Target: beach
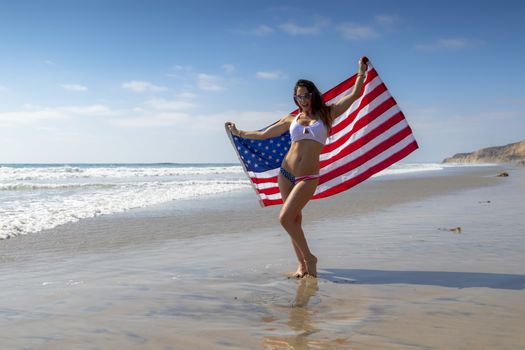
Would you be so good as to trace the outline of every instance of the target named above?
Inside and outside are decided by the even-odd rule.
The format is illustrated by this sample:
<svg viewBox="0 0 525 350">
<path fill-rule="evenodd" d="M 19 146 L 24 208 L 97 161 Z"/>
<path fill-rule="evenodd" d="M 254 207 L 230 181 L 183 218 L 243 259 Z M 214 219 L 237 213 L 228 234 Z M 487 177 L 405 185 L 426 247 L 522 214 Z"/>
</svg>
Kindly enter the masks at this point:
<svg viewBox="0 0 525 350">
<path fill-rule="evenodd" d="M 181 199 L 67 223 L 50 229 L 0 240 L 0 291 L 0 341 L 3 349 L 521 349 L 525 347 L 525 230 L 525 168 L 494 166 L 451 167 L 444 170 L 373 178 L 340 195 L 310 202 L 303 212 L 304 228 L 312 250 L 319 257 L 318 278 L 292 279 L 287 276 L 297 267 L 290 240 L 277 222 L 279 206 L 260 208 L 251 188 L 212 194 L 194 199 Z M 510 177 L 496 177 L 506 170 Z"/>
</svg>

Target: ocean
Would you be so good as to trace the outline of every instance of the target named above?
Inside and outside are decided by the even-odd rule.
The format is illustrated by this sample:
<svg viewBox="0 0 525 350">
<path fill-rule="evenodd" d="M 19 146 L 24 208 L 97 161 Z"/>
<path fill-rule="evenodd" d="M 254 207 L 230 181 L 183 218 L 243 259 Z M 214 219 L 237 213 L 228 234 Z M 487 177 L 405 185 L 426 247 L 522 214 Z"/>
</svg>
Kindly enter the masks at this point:
<svg viewBox="0 0 525 350">
<path fill-rule="evenodd" d="M 37 232 L 82 219 L 122 212 L 138 208 L 144 208 L 175 201 L 201 199 L 209 196 L 248 189 L 252 187 L 239 164 L 192 164 L 158 163 L 156 164 L 0 164 L 0 239 Z M 375 176 L 382 176 L 442 170 L 448 165 L 434 163 L 396 164 Z"/>
</svg>

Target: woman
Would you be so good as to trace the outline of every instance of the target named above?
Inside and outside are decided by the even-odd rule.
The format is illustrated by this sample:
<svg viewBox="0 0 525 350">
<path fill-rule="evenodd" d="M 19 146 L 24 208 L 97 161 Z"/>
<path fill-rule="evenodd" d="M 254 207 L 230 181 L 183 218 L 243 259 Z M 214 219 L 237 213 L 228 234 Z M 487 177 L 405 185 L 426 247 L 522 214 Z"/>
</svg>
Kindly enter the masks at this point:
<svg viewBox="0 0 525 350">
<path fill-rule="evenodd" d="M 291 114 L 284 117 L 276 123 L 262 131 L 247 131 L 239 130 L 233 122 L 226 122 L 226 126 L 233 135 L 251 139 L 264 139 L 278 136 L 285 132 L 289 129 L 292 142 L 290 148 L 281 165 L 278 180 L 279 187 L 283 201 L 279 216 L 280 223 L 290 236 L 299 264 L 298 268 L 294 276 L 300 279 L 306 275 L 316 277 L 317 259 L 310 250 L 301 225 L 302 219 L 301 212 L 313 195 L 317 187 L 320 167 L 319 157 L 326 140 L 333 121 L 350 107 L 350 106 L 361 94 L 367 66 L 364 57 L 359 60 L 357 79 L 352 92 L 334 104 L 328 106 L 323 102 L 320 92 L 313 83 L 307 80 L 299 80 L 294 87 L 294 100 L 300 111 L 297 117 Z"/>
</svg>

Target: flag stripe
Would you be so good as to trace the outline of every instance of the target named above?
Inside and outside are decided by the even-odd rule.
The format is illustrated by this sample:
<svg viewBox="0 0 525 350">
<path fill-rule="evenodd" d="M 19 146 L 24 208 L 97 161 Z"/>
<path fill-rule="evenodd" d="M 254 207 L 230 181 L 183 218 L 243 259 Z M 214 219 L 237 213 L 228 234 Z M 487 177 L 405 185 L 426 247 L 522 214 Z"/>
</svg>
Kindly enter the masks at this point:
<svg viewBox="0 0 525 350">
<path fill-rule="evenodd" d="M 355 139 L 348 143 L 346 147 L 340 149 L 337 153 L 333 154 L 330 158 L 320 161 L 320 166 L 322 168 L 332 163 L 357 150 L 371 141 L 375 139 L 395 125 L 400 122 L 404 120 L 403 115 L 400 111 L 392 117 L 387 120 L 375 128 L 365 129 L 362 131 L 367 133 L 360 137 Z"/>
<path fill-rule="evenodd" d="M 392 118 L 394 114 L 401 111 L 393 104 L 393 100 L 390 99 L 381 104 L 379 107 L 361 117 L 348 132 L 334 143 L 336 143 L 338 147 L 328 152 L 322 153 L 319 160 L 324 161 L 329 159 L 338 153 L 357 138 L 364 133 L 369 132 L 384 123 L 388 122 L 388 118 Z"/>
<path fill-rule="evenodd" d="M 336 178 L 361 165 L 367 161 L 375 157 L 392 147 L 397 143 L 402 140 L 412 132 L 408 126 L 400 132 L 390 137 L 383 141 L 378 145 L 367 152 L 351 160 L 343 166 L 337 168 L 330 171 L 321 177 L 319 181 L 322 183 L 328 180 Z"/>
<path fill-rule="evenodd" d="M 418 148 L 417 142 L 415 140 L 403 148 L 399 151 L 395 153 L 390 157 L 379 163 L 369 168 L 359 175 L 330 188 L 330 189 L 319 194 L 314 196 L 313 199 L 318 199 L 330 196 L 339 193 L 352 187 L 367 179 L 373 175 L 377 173 L 407 156 Z"/>
<path fill-rule="evenodd" d="M 386 86 L 383 84 L 381 84 L 365 95 L 363 97 L 361 100 L 355 101 L 359 104 L 355 111 L 354 111 L 347 117 L 342 121 L 336 125 L 332 127 L 331 133 L 334 134 L 338 133 L 354 121 L 359 111 L 366 107 L 368 105 L 374 100 L 378 97 L 382 95 L 382 93 L 386 91 Z"/>
<path fill-rule="evenodd" d="M 405 157 L 419 147 L 403 114 L 370 62 L 361 95 L 341 116 L 334 120 L 329 137 L 321 152 L 320 159 L 320 179 L 313 199 L 324 198 L 353 187 L 373 175 Z M 291 138 L 287 132 L 275 138 L 255 142 L 235 136 L 230 138 L 247 174 L 250 179 L 259 198 L 259 202 L 264 206 L 280 204 L 282 200 L 278 185 L 279 166 L 288 150 Z M 329 106 L 353 91 L 358 76 L 354 75 L 323 94 L 323 99 Z M 300 111 L 296 110 L 291 113 L 296 114 Z"/>
</svg>

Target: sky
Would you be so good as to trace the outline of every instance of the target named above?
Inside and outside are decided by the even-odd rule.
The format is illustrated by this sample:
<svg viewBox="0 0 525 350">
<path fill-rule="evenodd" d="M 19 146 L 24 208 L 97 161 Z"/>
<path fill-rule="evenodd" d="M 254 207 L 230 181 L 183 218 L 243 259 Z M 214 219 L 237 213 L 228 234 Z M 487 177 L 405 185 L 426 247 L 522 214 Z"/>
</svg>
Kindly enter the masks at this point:
<svg viewBox="0 0 525 350">
<path fill-rule="evenodd" d="M 359 56 L 368 56 L 404 113 L 420 146 L 404 162 L 439 162 L 445 157 L 490 146 L 507 144 L 525 139 L 525 1 L 309 1 L 260 1 L 74 0 L 0 1 L 0 163 L 146 163 L 165 162 L 188 163 L 236 163 L 237 159 L 224 130 L 224 121 L 233 121 L 242 130 L 262 129 L 295 109 L 292 98 L 293 86 L 298 79 L 311 79 L 324 92 L 356 72 Z"/>
</svg>

